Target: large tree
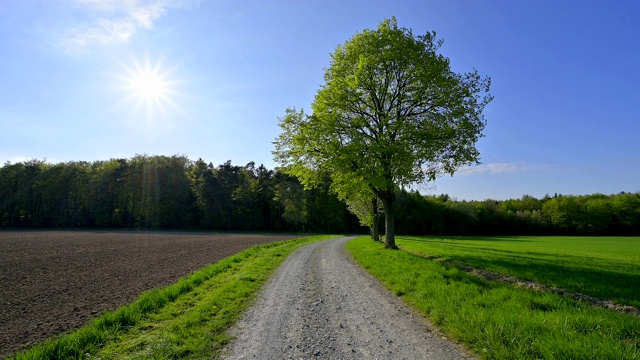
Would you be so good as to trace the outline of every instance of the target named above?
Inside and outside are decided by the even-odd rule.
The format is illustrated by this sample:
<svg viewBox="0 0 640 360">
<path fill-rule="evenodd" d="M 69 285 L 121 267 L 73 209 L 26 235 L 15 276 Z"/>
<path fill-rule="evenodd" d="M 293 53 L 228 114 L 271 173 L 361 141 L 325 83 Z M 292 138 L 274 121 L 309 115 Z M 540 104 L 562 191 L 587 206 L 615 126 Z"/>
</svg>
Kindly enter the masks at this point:
<svg viewBox="0 0 640 360">
<path fill-rule="evenodd" d="M 280 123 L 283 132 L 276 140 L 275 158 L 308 187 L 318 183 L 319 173 L 328 173 L 332 175 L 334 190 L 345 200 L 352 194 L 372 193 L 382 202 L 385 216 L 385 246 L 395 248 L 394 223 L 395 190 L 400 187 L 434 180 L 438 174 L 453 174 L 460 166 L 479 162 L 479 153 L 475 146 L 486 124 L 482 111 L 492 98 L 489 94 L 490 78 L 480 76 L 477 72 L 457 73 L 451 70 L 449 59 L 437 53 L 443 41 L 437 39 L 434 31 L 415 37 L 410 29 L 398 27 L 396 20 L 392 18 L 381 22 L 376 30 L 363 30 L 335 49 L 330 65 L 325 71 L 325 83 L 318 91 L 312 106 L 313 114 L 309 115 L 289 108 Z"/>
</svg>

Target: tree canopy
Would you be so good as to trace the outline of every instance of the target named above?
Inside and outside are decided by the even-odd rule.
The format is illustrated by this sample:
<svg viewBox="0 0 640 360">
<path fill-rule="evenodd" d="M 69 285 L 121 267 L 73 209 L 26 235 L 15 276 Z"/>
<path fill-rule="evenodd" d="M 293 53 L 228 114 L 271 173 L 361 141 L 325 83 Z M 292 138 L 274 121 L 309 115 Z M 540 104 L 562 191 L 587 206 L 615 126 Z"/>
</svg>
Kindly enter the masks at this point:
<svg viewBox="0 0 640 360">
<path fill-rule="evenodd" d="M 169 228 L 254 231 L 306 231 L 332 233 L 361 232 L 356 220 L 346 209 L 359 216 L 362 225 L 373 226 L 377 221 L 371 214 L 372 201 L 365 192 L 348 197 L 345 205 L 330 190 L 332 179 L 327 175 L 317 188 L 305 190 L 296 177 L 251 162 L 244 166 L 232 165 L 230 161 L 217 166 L 200 159 L 193 161 L 183 156 L 159 156 L 137 155 L 132 158 L 90 162 L 80 161 L 52 164 L 34 159 L 0 167 L 0 228 L 135 228 L 164 229 Z M 521 199 L 472 201 L 456 200 L 445 194 L 436 196 L 398 189 L 396 193 L 396 230 L 401 235 L 615 235 L 638 236 L 640 232 L 640 193 L 598 194 L 580 196 L 556 194 L 539 199 L 525 194 Z"/>
<path fill-rule="evenodd" d="M 460 166 L 479 162 L 479 153 L 475 145 L 487 123 L 481 111 L 493 99 L 489 93 L 490 79 L 479 75 L 476 70 L 460 74 L 451 70 L 449 59 L 437 53 L 443 41 L 437 39 L 434 31 L 416 37 L 410 29 L 398 27 L 395 17 L 381 22 L 376 30 L 363 30 L 335 49 L 330 65 L 325 71 L 325 83 L 318 91 L 312 106 L 313 113 L 309 115 L 295 109 L 288 109 L 279 122 L 283 132 L 275 141 L 275 159 L 306 186 L 312 187 L 318 183 L 320 174 L 330 174 L 334 191 L 343 199 L 367 196 L 382 200 L 385 216 L 385 246 L 395 248 L 394 225 L 395 191 L 400 187 L 434 180 L 440 174 L 453 174 Z"/>
</svg>

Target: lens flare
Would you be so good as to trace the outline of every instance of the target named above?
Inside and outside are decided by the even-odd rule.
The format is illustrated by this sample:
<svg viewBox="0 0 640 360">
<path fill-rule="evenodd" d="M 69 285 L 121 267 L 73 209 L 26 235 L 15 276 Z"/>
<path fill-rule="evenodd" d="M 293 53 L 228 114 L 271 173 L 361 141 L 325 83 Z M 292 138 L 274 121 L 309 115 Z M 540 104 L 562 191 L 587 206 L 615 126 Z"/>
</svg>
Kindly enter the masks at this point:
<svg viewBox="0 0 640 360">
<path fill-rule="evenodd" d="M 135 101 L 137 109 L 145 108 L 148 117 L 152 117 L 157 112 L 164 113 L 168 106 L 176 108 L 176 106 L 172 99 L 177 95 L 174 87 L 176 83 L 170 80 L 171 70 L 164 70 L 160 60 L 154 66 L 147 58 L 142 64 L 135 59 L 132 67 L 125 66 L 125 69 L 127 74 L 121 78 L 125 84 L 125 88 L 130 94 L 126 102 Z"/>
</svg>

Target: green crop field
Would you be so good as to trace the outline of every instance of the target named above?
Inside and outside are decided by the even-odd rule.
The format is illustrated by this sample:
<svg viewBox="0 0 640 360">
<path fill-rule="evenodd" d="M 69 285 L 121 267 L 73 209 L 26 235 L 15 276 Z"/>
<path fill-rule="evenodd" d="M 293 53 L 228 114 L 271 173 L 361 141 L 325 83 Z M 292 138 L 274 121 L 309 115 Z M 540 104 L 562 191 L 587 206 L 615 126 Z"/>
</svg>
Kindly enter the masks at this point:
<svg viewBox="0 0 640 360">
<path fill-rule="evenodd" d="M 399 237 L 398 244 L 407 250 L 458 262 L 526 280 L 533 280 L 547 285 L 604 299 L 612 300 L 622 304 L 640 307 L 640 237 L 532 237 Z"/>
</svg>

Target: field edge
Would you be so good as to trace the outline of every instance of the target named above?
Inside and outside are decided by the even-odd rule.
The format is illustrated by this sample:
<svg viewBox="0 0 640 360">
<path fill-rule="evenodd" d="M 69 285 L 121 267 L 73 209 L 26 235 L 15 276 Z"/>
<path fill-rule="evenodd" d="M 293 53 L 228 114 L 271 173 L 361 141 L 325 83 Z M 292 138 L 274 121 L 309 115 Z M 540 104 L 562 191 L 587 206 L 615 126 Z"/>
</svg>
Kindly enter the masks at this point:
<svg viewBox="0 0 640 360">
<path fill-rule="evenodd" d="M 226 286 L 233 282 L 251 284 L 249 291 L 239 294 L 246 300 L 228 299 L 232 306 L 226 311 L 221 332 L 211 338 L 225 343 L 228 339 L 221 335 L 224 329 L 229 328 L 239 315 L 249 304 L 261 287 L 286 256 L 300 247 L 315 242 L 338 237 L 340 235 L 317 235 L 254 246 L 199 270 L 166 287 L 143 292 L 136 300 L 113 311 L 106 312 L 86 325 L 73 331 L 48 340 L 15 354 L 9 354 L 6 359 L 83 358 L 90 358 L 108 344 L 121 341 L 144 320 L 149 319 L 152 315 L 161 313 L 163 309 L 197 289 L 201 285 L 224 275 L 234 275 L 253 259 L 263 257 L 259 273 L 252 276 L 227 276 Z M 211 350 L 221 347 L 203 345 Z M 262 264 L 268 259 L 272 260 L 272 264 Z M 228 316 L 231 311 L 236 316 Z M 125 355 L 119 352 L 118 356 Z"/>
</svg>

